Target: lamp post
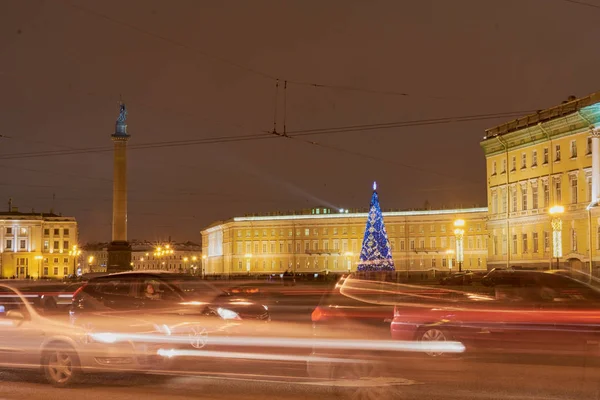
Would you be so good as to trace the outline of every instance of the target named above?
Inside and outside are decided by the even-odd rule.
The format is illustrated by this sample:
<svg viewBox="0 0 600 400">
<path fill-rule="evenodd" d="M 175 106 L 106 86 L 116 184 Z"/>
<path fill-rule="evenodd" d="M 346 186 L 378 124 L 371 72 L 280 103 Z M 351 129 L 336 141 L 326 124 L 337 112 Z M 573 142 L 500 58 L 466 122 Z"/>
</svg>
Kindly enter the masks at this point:
<svg viewBox="0 0 600 400">
<path fill-rule="evenodd" d="M 454 254 L 454 250 L 450 249 L 448 249 L 449 250 L 446 250 L 447 259 L 448 259 L 449 272 L 451 275 L 452 271 L 452 255 Z"/>
<path fill-rule="evenodd" d="M 94 256 L 89 256 L 88 259 L 88 272 L 92 272 L 92 265 L 94 260 Z"/>
<path fill-rule="evenodd" d="M 351 272 L 351 257 L 355 256 L 354 255 L 353 252 L 346 252 L 345 255 L 347 259 L 347 271 L 349 275 Z"/>
<path fill-rule="evenodd" d="M 69 253 L 69 255 L 73 257 L 73 275 L 74 277 L 77 276 L 77 270 L 76 272 L 77 266 L 77 261 L 78 257 L 81 253 L 80 249 L 79 251 L 77 245 L 74 245 L 72 249 Z"/>
<path fill-rule="evenodd" d="M 207 256 L 206 255 L 202 255 L 202 268 L 201 275 L 203 280 L 205 277 L 206 272 L 205 269 L 205 261 L 207 258 Z"/>
<path fill-rule="evenodd" d="M 197 258 L 196 256 L 192 256 L 192 261 L 193 263 L 191 267 L 190 272 L 191 274 L 195 274 L 195 271 L 197 267 L 196 264 Z"/>
<path fill-rule="evenodd" d="M 188 257 L 184 257 L 183 259 L 184 263 L 184 269 L 187 273 L 187 264 L 189 259 Z"/>
<path fill-rule="evenodd" d="M 553 255 L 556 259 L 556 269 L 559 269 L 559 260 L 562 255 L 562 221 L 560 217 L 564 212 L 564 207 L 560 205 L 556 205 L 550 208 L 549 212 L 552 217 L 551 223 L 553 231 Z"/>
<path fill-rule="evenodd" d="M 462 265 L 464 258 L 464 232 L 465 221 L 462 219 L 457 219 L 454 223 L 455 228 L 454 233 L 456 237 L 456 258 L 458 263 L 459 271 L 462 272 Z"/>
<path fill-rule="evenodd" d="M 43 256 L 39 255 L 38 255 L 34 257 L 38 262 L 38 277 L 37 275 L 38 280 L 40 279 L 41 275 L 41 261 L 43 258 Z"/>
<path fill-rule="evenodd" d="M 246 262 L 246 266 L 247 274 L 250 275 L 251 263 L 252 254 L 251 253 L 247 253 L 246 255 L 245 253 Z M 203 257 L 205 257 L 204 255 Z"/>
</svg>

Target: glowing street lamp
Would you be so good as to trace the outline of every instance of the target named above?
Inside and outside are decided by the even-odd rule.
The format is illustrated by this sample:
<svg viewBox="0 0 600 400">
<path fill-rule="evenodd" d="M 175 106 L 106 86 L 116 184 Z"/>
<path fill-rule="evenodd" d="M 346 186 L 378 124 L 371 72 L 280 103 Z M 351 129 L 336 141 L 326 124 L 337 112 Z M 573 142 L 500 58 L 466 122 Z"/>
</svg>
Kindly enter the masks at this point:
<svg viewBox="0 0 600 400">
<path fill-rule="evenodd" d="M 453 256 L 455 252 L 453 251 L 455 250 L 449 249 L 445 251 L 447 256 L 449 269 L 450 273 L 452 272 L 452 266 L 453 268 L 452 262 Z"/>
<path fill-rule="evenodd" d="M 465 229 L 464 231 L 465 221 L 462 219 L 458 219 L 454 221 L 454 226 L 455 228 L 454 233 L 456 237 L 456 257 L 458 264 L 460 273 L 462 270 L 462 265 L 464 258 L 464 235 Z"/>
<path fill-rule="evenodd" d="M 76 267 L 77 269 L 77 258 L 80 256 L 81 252 L 78 248 L 77 245 L 74 245 L 71 251 L 69 251 L 69 255 L 73 257 L 73 275 L 76 276 L 77 274 Z"/>
<path fill-rule="evenodd" d="M 560 205 L 556 205 L 550 208 L 549 213 L 552 217 L 551 223 L 553 231 L 553 255 L 556 259 L 556 268 L 559 269 L 559 260 L 562 255 L 562 221 L 560 217 L 564 212 L 564 207 Z"/>
</svg>

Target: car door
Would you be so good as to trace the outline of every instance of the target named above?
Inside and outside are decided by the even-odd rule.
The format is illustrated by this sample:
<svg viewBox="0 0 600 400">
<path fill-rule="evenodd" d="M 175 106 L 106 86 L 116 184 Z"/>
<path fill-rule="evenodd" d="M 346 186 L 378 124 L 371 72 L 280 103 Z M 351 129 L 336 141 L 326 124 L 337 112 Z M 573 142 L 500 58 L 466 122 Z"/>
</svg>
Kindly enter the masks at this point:
<svg viewBox="0 0 600 400">
<path fill-rule="evenodd" d="M 34 321 L 25 303 L 29 299 L 20 295 L 13 290 L 6 287 L 0 287 L 0 364 L 6 365 L 23 366 L 35 366 L 39 365 L 40 355 L 39 350 L 44 339 L 42 328 Z"/>
<path fill-rule="evenodd" d="M 156 277 L 140 277 L 135 280 L 133 287 L 133 301 L 139 309 L 147 311 L 170 310 L 177 312 L 182 308 L 181 302 L 183 301 L 181 296 L 170 284 Z"/>
</svg>

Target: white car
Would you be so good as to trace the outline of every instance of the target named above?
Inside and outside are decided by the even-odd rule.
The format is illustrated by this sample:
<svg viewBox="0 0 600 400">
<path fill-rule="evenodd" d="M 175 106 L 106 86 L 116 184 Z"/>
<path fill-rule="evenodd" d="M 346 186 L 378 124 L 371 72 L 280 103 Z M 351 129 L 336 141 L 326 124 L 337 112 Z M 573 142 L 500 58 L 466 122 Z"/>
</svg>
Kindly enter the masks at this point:
<svg viewBox="0 0 600 400">
<path fill-rule="evenodd" d="M 66 386 L 74 382 L 85 372 L 146 372 L 167 368 L 167 358 L 162 356 L 158 350 L 164 343 L 161 338 L 166 336 L 164 329 L 147 319 L 140 319 L 133 315 L 126 316 L 94 315 L 75 321 L 66 313 L 59 315 L 49 315 L 37 306 L 40 296 L 33 294 L 24 294 L 8 285 L 0 284 L 0 368 L 41 369 L 48 382 L 56 386 Z"/>
</svg>

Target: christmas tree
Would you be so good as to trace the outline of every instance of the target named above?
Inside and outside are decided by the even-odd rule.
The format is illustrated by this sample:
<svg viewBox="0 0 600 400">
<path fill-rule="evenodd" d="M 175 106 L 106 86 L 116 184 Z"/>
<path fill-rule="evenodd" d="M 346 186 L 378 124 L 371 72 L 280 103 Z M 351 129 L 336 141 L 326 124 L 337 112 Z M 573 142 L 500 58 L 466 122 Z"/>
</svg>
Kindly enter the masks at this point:
<svg viewBox="0 0 600 400">
<path fill-rule="evenodd" d="M 367 219 L 366 227 L 360 255 L 360 261 L 357 268 L 358 271 L 395 271 L 395 268 L 391 252 L 391 248 L 383 219 L 378 197 L 376 182 L 373 185 L 373 194 L 371 200 L 369 213 Z"/>
</svg>

